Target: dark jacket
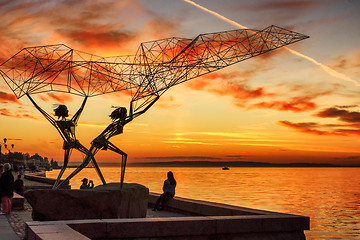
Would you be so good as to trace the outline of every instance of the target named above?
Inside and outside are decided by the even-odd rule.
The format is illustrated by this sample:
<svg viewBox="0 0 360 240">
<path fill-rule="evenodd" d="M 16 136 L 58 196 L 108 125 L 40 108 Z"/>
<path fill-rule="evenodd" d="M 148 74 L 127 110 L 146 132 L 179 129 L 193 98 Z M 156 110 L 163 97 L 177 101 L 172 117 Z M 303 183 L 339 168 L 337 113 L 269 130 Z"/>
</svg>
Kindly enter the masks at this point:
<svg viewBox="0 0 360 240">
<path fill-rule="evenodd" d="M 2 197 L 4 196 L 13 197 L 14 183 L 14 178 L 12 174 L 11 170 L 3 173 L 0 178 L 0 196 Z"/>
<path fill-rule="evenodd" d="M 14 191 L 19 194 L 22 195 L 23 195 L 24 184 L 23 180 L 19 179 L 17 179 L 16 181 L 15 179 L 14 186 Z"/>
</svg>

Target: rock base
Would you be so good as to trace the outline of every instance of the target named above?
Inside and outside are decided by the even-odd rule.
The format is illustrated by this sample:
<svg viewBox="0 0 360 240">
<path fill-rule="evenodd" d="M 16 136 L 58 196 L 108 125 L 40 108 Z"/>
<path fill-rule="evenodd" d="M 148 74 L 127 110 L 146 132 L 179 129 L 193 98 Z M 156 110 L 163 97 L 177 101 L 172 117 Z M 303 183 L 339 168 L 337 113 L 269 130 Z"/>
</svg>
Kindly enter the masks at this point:
<svg viewBox="0 0 360 240">
<path fill-rule="evenodd" d="M 32 215 L 33 221 L 71 220 L 88 219 L 134 218 L 142 218 L 146 217 L 149 193 L 149 189 L 142 185 L 133 183 L 124 183 L 122 190 L 119 183 L 110 183 L 108 184 L 99 186 L 93 189 L 87 190 L 54 190 L 50 189 L 36 190 L 30 190 L 25 192 L 25 197 L 33 209 Z"/>
</svg>

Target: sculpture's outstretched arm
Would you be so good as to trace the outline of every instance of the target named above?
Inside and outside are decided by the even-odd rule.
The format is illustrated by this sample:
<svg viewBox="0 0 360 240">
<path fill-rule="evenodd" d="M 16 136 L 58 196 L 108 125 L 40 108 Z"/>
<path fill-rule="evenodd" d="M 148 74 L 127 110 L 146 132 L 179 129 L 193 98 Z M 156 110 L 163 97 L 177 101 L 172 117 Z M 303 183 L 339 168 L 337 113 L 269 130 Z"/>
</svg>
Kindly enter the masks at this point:
<svg viewBox="0 0 360 240">
<path fill-rule="evenodd" d="M 85 96 L 85 97 L 81 106 L 79 109 L 74 115 L 71 120 L 76 124 L 77 123 L 80 116 L 83 110 L 87 100 L 88 96 Z"/>
<path fill-rule="evenodd" d="M 142 109 L 143 110 L 137 112 L 134 106 L 137 100 L 132 100 L 130 104 L 129 116 L 126 119 L 124 125 L 129 122 L 133 120 L 135 118 L 141 115 L 146 112 L 149 108 L 153 106 L 155 103 L 160 97 L 158 94 L 153 100 L 146 104 L 148 105 Z"/>
<path fill-rule="evenodd" d="M 32 103 L 40 112 L 49 122 L 57 128 L 56 122 L 54 118 L 52 117 L 47 113 L 39 106 L 36 103 L 27 92 L 26 95 L 30 100 Z M 61 132 L 60 134 L 62 134 Z"/>
</svg>

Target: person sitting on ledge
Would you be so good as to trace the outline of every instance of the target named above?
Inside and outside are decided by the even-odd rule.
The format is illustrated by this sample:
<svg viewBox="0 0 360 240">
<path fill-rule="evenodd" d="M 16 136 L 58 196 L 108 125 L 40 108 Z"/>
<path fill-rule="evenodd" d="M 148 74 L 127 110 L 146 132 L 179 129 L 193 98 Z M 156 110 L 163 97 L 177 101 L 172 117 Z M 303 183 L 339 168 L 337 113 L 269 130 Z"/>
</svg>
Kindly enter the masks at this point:
<svg viewBox="0 0 360 240">
<path fill-rule="evenodd" d="M 88 184 L 88 180 L 89 179 L 85 178 L 81 180 L 83 181 L 81 182 L 83 182 L 81 186 L 80 185 L 80 189 L 92 189 L 94 186 L 93 182 L 91 179 Z"/>
<path fill-rule="evenodd" d="M 153 210 L 154 211 L 158 210 L 158 211 L 162 210 L 164 206 L 164 202 L 168 199 L 173 198 L 175 194 L 176 181 L 172 172 L 170 170 L 167 174 L 167 179 L 164 181 L 163 190 L 164 193 L 160 195 L 155 204 L 155 206 Z"/>
</svg>

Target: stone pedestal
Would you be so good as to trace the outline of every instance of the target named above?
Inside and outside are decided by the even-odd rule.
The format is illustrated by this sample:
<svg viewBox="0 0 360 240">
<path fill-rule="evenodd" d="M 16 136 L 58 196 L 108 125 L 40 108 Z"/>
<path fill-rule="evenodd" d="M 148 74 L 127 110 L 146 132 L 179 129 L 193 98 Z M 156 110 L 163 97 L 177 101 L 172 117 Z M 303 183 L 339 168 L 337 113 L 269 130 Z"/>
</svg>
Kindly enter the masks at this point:
<svg viewBox="0 0 360 240">
<path fill-rule="evenodd" d="M 125 183 L 120 191 L 120 183 L 109 183 L 111 184 L 102 185 L 90 190 L 47 190 L 30 190 L 25 192 L 25 197 L 33 209 L 32 218 L 36 221 L 63 220 L 94 219 L 127 218 L 145 218 L 146 214 L 148 202 L 149 190 L 145 186 L 133 183 Z"/>
</svg>

